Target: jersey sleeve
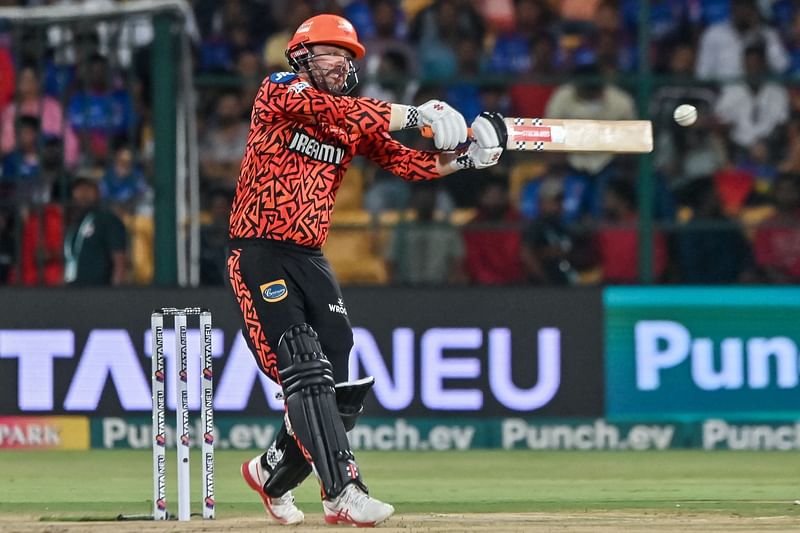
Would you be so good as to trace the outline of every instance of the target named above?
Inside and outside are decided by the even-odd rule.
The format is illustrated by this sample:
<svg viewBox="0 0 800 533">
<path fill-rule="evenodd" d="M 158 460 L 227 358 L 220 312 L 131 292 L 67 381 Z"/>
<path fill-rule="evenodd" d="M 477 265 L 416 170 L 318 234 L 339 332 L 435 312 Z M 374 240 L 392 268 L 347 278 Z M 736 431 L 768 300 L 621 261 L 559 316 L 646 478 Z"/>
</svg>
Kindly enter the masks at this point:
<svg viewBox="0 0 800 533">
<path fill-rule="evenodd" d="M 412 181 L 418 181 L 435 179 L 441 177 L 436 167 L 438 152 L 417 150 L 409 148 L 391 137 L 388 132 L 384 131 L 361 137 L 359 141 L 356 153 L 369 159 L 381 166 L 385 170 L 405 180 Z"/>
<path fill-rule="evenodd" d="M 287 82 L 275 81 L 277 75 L 273 74 L 264 81 L 254 104 L 255 118 L 267 123 L 272 121 L 271 115 L 277 115 L 307 123 L 326 123 L 335 125 L 355 134 L 369 134 L 388 130 L 391 116 L 391 103 L 364 97 L 334 96 L 315 89 L 308 83 L 292 74 L 287 74 L 282 78 L 290 78 Z"/>
</svg>

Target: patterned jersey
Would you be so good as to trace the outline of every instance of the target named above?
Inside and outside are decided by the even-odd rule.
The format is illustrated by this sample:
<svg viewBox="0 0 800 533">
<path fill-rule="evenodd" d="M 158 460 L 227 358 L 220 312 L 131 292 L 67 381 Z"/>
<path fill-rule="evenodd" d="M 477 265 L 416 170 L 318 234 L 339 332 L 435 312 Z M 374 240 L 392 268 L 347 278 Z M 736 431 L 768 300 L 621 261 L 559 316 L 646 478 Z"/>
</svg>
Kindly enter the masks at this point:
<svg viewBox="0 0 800 533">
<path fill-rule="evenodd" d="M 335 97 L 317 90 L 294 73 L 275 73 L 265 79 L 255 100 L 246 150 L 242 163 L 230 220 L 230 238 L 266 238 L 290 242 L 311 247 L 321 247 L 327 238 L 336 194 L 347 167 L 355 155 L 365 156 L 403 179 L 416 181 L 438 178 L 435 152 L 413 150 L 392 139 L 388 132 L 392 104 L 373 99 L 339 96 Z"/>
</svg>

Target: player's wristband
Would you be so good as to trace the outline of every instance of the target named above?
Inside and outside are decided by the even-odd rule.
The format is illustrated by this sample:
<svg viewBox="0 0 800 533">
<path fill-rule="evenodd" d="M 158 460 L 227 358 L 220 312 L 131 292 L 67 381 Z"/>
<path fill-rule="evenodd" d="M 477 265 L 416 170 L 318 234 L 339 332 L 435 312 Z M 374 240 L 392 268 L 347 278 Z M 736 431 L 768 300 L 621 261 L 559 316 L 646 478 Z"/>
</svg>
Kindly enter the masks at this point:
<svg viewBox="0 0 800 533">
<path fill-rule="evenodd" d="M 415 106 L 407 106 L 405 117 L 403 123 L 402 129 L 407 129 L 418 128 L 420 125 L 420 116 L 419 112 Z"/>
<path fill-rule="evenodd" d="M 391 114 L 389 126 L 389 131 L 395 131 L 407 129 L 418 128 L 422 126 L 420 112 L 416 107 L 402 104 L 391 103 Z"/>
<path fill-rule="evenodd" d="M 450 162 L 449 165 L 450 168 L 455 171 L 468 169 L 476 167 L 474 159 L 471 156 L 468 151 L 464 151 L 463 153 L 459 155 Z"/>
</svg>

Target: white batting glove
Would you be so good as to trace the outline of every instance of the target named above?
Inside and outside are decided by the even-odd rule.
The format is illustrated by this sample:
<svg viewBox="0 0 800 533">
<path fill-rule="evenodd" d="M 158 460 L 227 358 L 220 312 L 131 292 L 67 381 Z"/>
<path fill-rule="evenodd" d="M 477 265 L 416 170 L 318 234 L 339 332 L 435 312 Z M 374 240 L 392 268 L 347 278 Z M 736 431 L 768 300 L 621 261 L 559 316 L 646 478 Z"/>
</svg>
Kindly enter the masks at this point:
<svg viewBox="0 0 800 533">
<path fill-rule="evenodd" d="M 442 150 L 453 150 L 461 143 L 465 142 L 467 138 L 467 126 L 464 117 L 447 103 L 437 100 L 430 100 L 416 108 L 419 114 L 419 125 L 431 127 L 436 148 Z"/>
<path fill-rule="evenodd" d="M 482 112 L 473 122 L 471 126 L 473 138 L 481 148 L 505 148 L 507 141 L 507 129 L 503 117 L 500 113 L 490 112 Z"/>
<path fill-rule="evenodd" d="M 451 167 L 455 170 L 470 169 L 470 168 L 481 169 L 489 167 L 497 164 L 503 152 L 503 147 L 481 148 L 478 142 L 474 141 L 469 144 L 468 149 L 450 163 Z"/>
</svg>

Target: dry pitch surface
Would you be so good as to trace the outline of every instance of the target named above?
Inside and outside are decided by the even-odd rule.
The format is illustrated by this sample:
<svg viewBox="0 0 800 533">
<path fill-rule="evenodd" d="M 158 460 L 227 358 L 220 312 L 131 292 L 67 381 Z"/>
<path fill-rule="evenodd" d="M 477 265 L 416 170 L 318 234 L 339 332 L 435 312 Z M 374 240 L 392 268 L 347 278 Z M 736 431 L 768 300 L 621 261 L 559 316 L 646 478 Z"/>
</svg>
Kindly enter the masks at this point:
<svg viewBox="0 0 800 533">
<path fill-rule="evenodd" d="M 375 529 L 387 532 L 561 532 L 589 533 L 594 532 L 626 532 L 634 533 L 673 532 L 797 532 L 800 528 L 800 520 L 794 516 L 742 517 L 707 514 L 699 515 L 656 513 L 589 512 L 585 513 L 492 513 L 470 514 L 400 514 Z M 299 527 L 278 527 L 265 519 L 249 518 L 226 518 L 209 522 L 194 520 L 188 523 L 110 522 L 40 522 L 38 517 L 18 515 L 0 515 L 0 531 L 7 533 L 75 533 L 80 532 L 99 533 L 112 532 L 116 533 L 165 531 L 172 532 L 196 532 L 313 531 L 349 531 L 347 527 L 332 527 L 324 524 L 321 515 L 308 515 L 305 523 Z"/>
</svg>

